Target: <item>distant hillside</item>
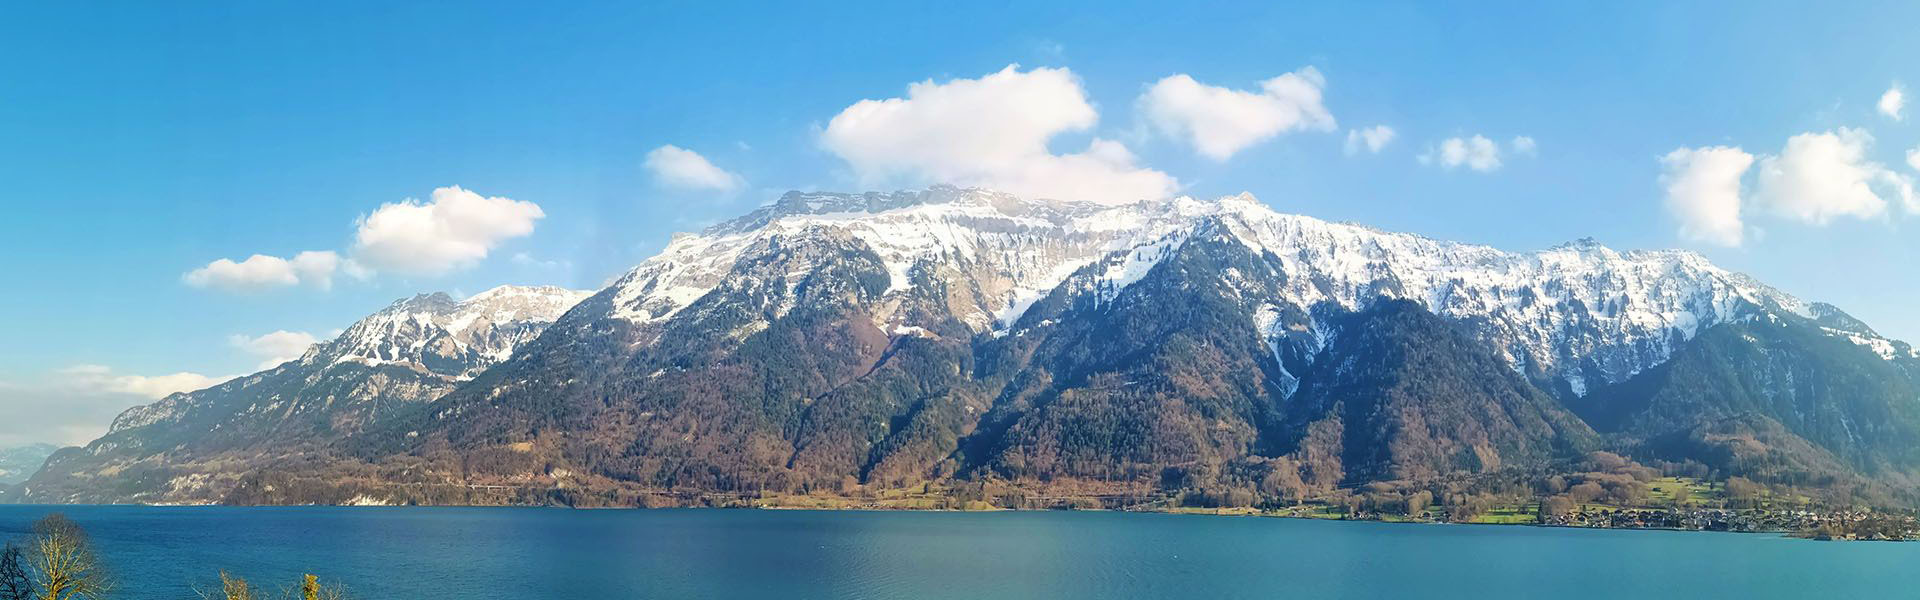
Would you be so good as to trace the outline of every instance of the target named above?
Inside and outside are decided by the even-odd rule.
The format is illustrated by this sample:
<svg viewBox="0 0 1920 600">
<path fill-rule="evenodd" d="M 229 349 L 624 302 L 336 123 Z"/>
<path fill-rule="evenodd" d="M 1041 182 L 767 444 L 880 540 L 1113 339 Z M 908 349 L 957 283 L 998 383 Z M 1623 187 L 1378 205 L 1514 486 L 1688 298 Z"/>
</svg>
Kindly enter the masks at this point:
<svg viewBox="0 0 1920 600">
<path fill-rule="evenodd" d="M 40 469 L 46 458 L 58 448 L 50 444 L 30 444 L 26 445 L 0 449 L 0 485 L 16 484 L 25 481 L 35 472 Z"/>
</svg>

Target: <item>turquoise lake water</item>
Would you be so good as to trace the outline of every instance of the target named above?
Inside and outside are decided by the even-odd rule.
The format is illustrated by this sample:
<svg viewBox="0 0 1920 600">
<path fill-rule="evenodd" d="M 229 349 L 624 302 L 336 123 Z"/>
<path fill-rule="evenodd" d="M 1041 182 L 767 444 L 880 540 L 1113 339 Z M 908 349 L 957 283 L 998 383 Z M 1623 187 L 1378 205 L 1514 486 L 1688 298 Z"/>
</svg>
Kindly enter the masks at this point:
<svg viewBox="0 0 1920 600">
<path fill-rule="evenodd" d="M 0 506 L 0 538 L 23 534 L 31 521 L 49 512 L 63 512 L 89 530 L 120 582 L 120 599 L 190 599 L 226 569 L 276 590 L 306 571 L 344 582 L 362 599 L 456 598 L 466 600 L 553 598 L 1386 598 L 1804 598 L 1909 597 L 1920 593 L 1920 543 L 1815 542 L 1761 534 L 1585 530 L 1512 526 L 1413 525 L 1261 518 L 1086 512 L 929 513 L 720 510 L 585 510 L 510 508 L 398 508 L 80 507 Z"/>
</svg>

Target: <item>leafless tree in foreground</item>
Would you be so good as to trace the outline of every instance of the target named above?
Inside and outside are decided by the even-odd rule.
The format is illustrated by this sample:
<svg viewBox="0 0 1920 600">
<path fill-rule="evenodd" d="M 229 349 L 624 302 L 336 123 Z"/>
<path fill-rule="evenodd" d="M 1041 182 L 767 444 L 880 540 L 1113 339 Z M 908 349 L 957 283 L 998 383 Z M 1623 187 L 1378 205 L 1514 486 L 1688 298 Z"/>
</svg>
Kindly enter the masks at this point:
<svg viewBox="0 0 1920 600">
<path fill-rule="evenodd" d="M 100 600 L 112 591 L 112 585 L 84 530 L 60 513 L 53 513 L 33 524 L 33 537 L 27 557 L 36 590 L 34 597 L 40 600 Z"/>
<path fill-rule="evenodd" d="M 7 543 L 0 551 L 0 600 L 35 600 L 35 589 L 32 580 L 26 569 L 23 549 L 14 543 Z"/>
<path fill-rule="evenodd" d="M 258 591 L 244 578 L 220 571 L 220 589 L 216 592 L 199 591 L 199 595 L 204 600 L 263 600 L 272 597 Z M 323 586 L 315 575 L 305 575 L 297 588 L 282 588 L 280 598 L 303 600 L 344 600 L 348 597 L 343 588 L 337 585 Z"/>
<path fill-rule="evenodd" d="M 244 579 L 230 574 L 224 570 L 219 573 L 220 585 L 219 594 L 210 594 L 206 592 L 200 592 L 201 597 L 206 600 L 256 600 L 256 596 L 248 582 Z"/>
</svg>

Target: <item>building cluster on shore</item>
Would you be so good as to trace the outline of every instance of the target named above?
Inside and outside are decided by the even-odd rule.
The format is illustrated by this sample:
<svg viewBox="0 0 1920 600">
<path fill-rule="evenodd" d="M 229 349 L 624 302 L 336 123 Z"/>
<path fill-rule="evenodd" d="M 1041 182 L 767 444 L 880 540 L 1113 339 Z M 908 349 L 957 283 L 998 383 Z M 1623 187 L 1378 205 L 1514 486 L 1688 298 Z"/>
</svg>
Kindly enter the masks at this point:
<svg viewBox="0 0 1920 600">
<path fill-rule="evenodd" d="M 1541 524 L 1551 526 L 1635 529 L 1665 529 L 1744 532 L 1787 532 L 1804 534 L 1813 537 L 1859 539 L 1920 539 L 1920 522 L 1911 515 L 1858 510 L 1758 509 L 1670 508 L 1595 508 L 1542 517 Z"/>
</svg>

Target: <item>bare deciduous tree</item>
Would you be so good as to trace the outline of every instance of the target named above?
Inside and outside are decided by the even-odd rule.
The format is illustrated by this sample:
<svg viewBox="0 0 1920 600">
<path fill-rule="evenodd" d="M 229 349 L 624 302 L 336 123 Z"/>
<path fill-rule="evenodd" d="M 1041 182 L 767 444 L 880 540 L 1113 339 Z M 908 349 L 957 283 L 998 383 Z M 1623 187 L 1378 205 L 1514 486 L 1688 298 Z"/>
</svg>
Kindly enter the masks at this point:
<svg viewBox="0 0 1920 600">
<path fill-rule="evenodd" d="M 199 593 L 204 600 L 257 600 L 249 582 L 243 578 L 231 574 L 223 570 L 219 574 L 220 584 L 220 590 L 217 595 L 204 592 Z"/>
<path fill-rule="evenodd" d="M 349 597 L 343 588 L 337 585 L 323 586 L 316 575 L 304 575 L 298 587 L 282 587 L 278 596 L 272 596 L 255 588 L 245 579 L 222 570 L 219 575 L 220 586 L 217 592 L 200 591 L 199 595 L 204 600 L 263 600 L 276 597 L 288 600 L 345 600 Z"/>
<path fill-rule="evenodd" d="M 20 546 L 9 542 L 0 552 L 0 600 L 33 600 L 35 596 L 35 588 L 24 563 L 24 552 Z"/>
<path fill-rule="evenodd" d="M 344 589 L 340 585 L 321 586 L 316 575 L 306 574 L 301 585 L 301 600 L 344 600 L 348 597 Z"/>
<path fill-rule="evenodd" d="M 36 597 L 41 600 L 99 600 L 111 591 L 112 585 L 84 530 L 60 513 L 53 513 L 33 524 L 33 539 L 28 562 L 33 571 Z"/>
</svg>

